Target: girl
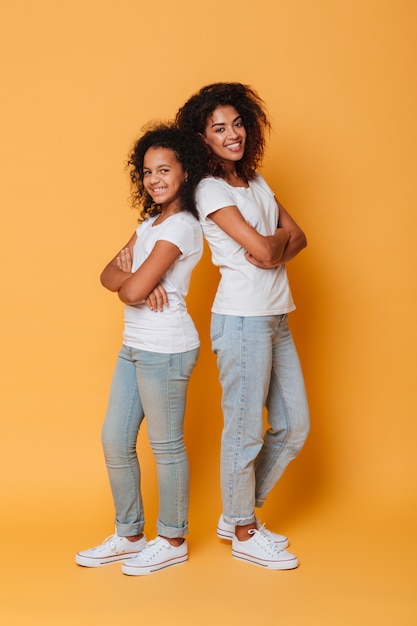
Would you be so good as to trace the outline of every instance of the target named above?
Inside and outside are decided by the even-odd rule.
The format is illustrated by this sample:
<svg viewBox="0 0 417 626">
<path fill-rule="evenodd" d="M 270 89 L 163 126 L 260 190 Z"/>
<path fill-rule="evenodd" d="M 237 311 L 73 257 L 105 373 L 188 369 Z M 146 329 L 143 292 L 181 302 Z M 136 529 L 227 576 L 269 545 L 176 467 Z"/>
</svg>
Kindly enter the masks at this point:
<svg viewBox="0 0 417 626">
<path fill-rule="evenodd" d="M 136 142 L 129 160 L 133 205 L 142 205 L 142 222 L 129 241 L 106 266 L 101 275 L 102 286 L 117 293 L 125 308 L 124 340 L 116 365 L 102 436 L 103 448 L 116 511 L 116 533 L 98 546 L 78 553 L 75 560 L 79 565 L 94 567 L 126 559 L 121 571 L 130 575 L 144 575 L 186 561 L 188 557 L 187 544 L 184 537 L 187 533 L 189 470 L 184 442 L 183 425 L 188 382 L 198 356 L 199 337 L 186 308 L 185 300 L 192 270 L 201 258 L 203 248 L 201 228 L 198 221 L 194 197 L 195 187 L 201 177 L 204 158 L 202 148 L 192 135 L 188 135 L 172 125 L 161 125 L 149 131 Z M 136 449 L 138 432 L 145 414 L 151 447 L 156 458 L 160 504 L 157 524 L 158 536 L 147 544 L 144 534 L 144 512 L 140 487 L 140 470 Z M 158 284 L 167 295 L 169 305 L 162 314 L 146 305 L 148 295 Z"/>
<path fill-rule="evenodd" d="M 298 566 L 297 558 L 283 549 L 289 544 L 286 537 L 272 533 L 259 524 L 253 509 L 261 506 L 288 464 L 302 448 L 309 430 L 309 414 L 302 373 L 297 354 L 288 325 L 287 314 L 295 308 L 288 283 L 285 264 L 307 245 L 304 233 L 275 198 L 268 185 L 256 170 L 263 157 L 266 131 L 270 126 L 262 101 L 253 89 L 239 83 L 216 83 L 205 87 L 189 99 L 179 111 L 176 120 L 181 129 L 194 132 L 202 139 L 208 151 L 207 177 L 199 183 L 196 194 L 198 211 L 204 234 L 211 249 L 213 263 L 220 268 L 221 278 L 212 309 L 211 337 L 213 350 L 217 356 L 223 393 L 222 404 L 224 419 L 221 456 L 221 477 L 223 513 L 220 517 L 217 532 L 220 537 L 232 540 L 233 557 L 273 569 L 292 569 Z M 268 410 L 268 430 L 263 434 L 263 406 Z"/>
</svg>

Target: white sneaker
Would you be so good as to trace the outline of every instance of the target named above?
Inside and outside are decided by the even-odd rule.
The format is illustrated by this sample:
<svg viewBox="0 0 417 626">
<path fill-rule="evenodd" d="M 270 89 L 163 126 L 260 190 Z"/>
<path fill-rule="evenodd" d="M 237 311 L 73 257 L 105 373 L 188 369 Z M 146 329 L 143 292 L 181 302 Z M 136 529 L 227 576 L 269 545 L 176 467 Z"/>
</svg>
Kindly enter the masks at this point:
<svg viewBox="0 0 417 626">
<path fill-rule="evenodd" d="M 119 537 L 116 533 L 105 539 L 103 543 L 98 546 L 77 553 L 75 559 L 77 564 L 87 567 L 98 567 L 115 561 L 119 561 L 134 556 L 145 548 L 147 542 L 145 536 L 134 542 L 129 541 L 126 537 Z"/>
<path fill-rule="evenodd" d="M 163 569 L 188 561 L 188 549 L 186 539 L 182 544 L 177 547 L 173 546 L 164 538 L 157 536 L 155 539 L 147 543 L 145 549 L 136 556 L 123 563 L 122 568 L 123 573 L 129 575 L 137 576 L 150 574 Z"/>
<path fill-rule="evenodd" d="M 282 548 L 286 548 L 289 544 L 288 538 L 282 535 L 273 532 L 266 529 L 264 525 L 261 524 L 260 520 L 256 517 L 256 522 L 257 528 L 260 532 L 266 535 L 273 543 L 278 544 Z M 217 529 L 217 537 L 227 540 L 232 540 L 235 533 L 235 526 L 226 522 L 224 519 L 223 514 L 221 514 L 218 522 Z"/>
<path fill-rule="evenodd" d="M 239 541 L 235 535 L 232 540 L 232 554 L 234 558 L 256 564 L 269 569 L 280 570 L 295 569 L 298 565 L 298 559 L 292 554 L 288 552 L 272 541 L 266 534 L 259 530 L 254 529 L 247 531 L 253 536 L 245 541 Z"/>
</svg>

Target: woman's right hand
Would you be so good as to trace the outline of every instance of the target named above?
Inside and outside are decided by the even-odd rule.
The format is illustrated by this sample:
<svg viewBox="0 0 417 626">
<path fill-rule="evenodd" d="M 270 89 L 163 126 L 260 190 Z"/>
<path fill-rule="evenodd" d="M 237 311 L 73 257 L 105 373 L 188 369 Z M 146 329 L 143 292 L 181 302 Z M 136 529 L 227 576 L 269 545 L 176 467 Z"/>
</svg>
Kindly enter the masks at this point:
<svg viewBox="0 0 417 626">
<path fill-rule="evenodd" d="M 118 268 L 125 272 L 131 272 L 132 264 L 132 257 L 130 249 L 126 247 L 121 250 L 119 254 L 116 258 L 116 264 Z"/>
<path fill-rule="evenodd" d="M 168 306 L 168 297 L 166 292 L 163 286 L 159 282 L 155 288 L 151 291 L 145 300 L 146 305 L 153 311 L 163 311 L 163 308 Z"/>
</svg>

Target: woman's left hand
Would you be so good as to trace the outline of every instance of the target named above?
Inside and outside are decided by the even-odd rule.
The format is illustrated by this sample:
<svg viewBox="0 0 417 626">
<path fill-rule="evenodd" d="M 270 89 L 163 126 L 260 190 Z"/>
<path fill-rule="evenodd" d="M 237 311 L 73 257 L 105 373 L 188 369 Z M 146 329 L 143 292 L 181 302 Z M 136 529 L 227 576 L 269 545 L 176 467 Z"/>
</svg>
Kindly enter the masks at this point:
<svg viewBox="0 0 417 626">
<path fill-rule="evenodd" d="M 166 292 L 163 286 L 159 282 L 154 289 L 150 293 L 145 300 L 146 305 L 153 311 L 163 311 L 163 308 L 168 306 L 168 297 Z"/>
</svg>

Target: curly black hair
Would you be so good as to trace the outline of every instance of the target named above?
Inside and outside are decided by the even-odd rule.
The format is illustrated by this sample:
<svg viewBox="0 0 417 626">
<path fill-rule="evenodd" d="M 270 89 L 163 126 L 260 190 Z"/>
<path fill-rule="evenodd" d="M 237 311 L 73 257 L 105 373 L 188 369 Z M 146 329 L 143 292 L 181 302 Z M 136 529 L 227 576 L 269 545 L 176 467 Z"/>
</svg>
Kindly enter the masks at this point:
<svg viewBox="0 0 417 626">
<path fill-rule="evenodd" d="M 236 170 L 239 175 L 248 180 L 253 180 L 257 166 L 261 163 L 265 148 L 265 135 L 271 128 L 264 102 L 256 92 L 249 86 L 239 83 L 225 83 L 221 82 L 211 84 L 202 88 L 189 99 L 179 110 L 176 115 L 176 124 L 184 131 L 190 130 L 203 138 L 208 118 L 218 106 L 230 105 L 234 107 L 241 116 L 247 135 L 244 155 L 241 160 L 236 163 Z M 225 173 L 222 162 L 210 149 L 206 147 L 208 153 L 206 173 L 214 176 L 223 177 Z"/>
<path fill-rule="evenodd" d="M 156 204 L 146 190 L 143 183 L 143 163 L 145 154 L 149 148 L 166 148 L 173 151 L 176 158 L 187 174 L 187 179 L 180 187 L 180 200 L 181 210 L 189 212 L 198 219 L 198 215 L 195 202 L 195 187 L 205 174 L 206 168 L 207 153 L 199 140 L 193 133 L 179 129 L 172 121 L 167 123 L 159 123 L 148 129 L 136 142 L 129 156 L 127 164 L 131 182 L 131 203 L 134 208 L 141 208 L 139 222 L 162 211 L 160 205 Z"/>
</svg>

